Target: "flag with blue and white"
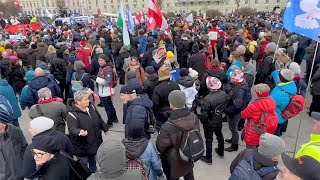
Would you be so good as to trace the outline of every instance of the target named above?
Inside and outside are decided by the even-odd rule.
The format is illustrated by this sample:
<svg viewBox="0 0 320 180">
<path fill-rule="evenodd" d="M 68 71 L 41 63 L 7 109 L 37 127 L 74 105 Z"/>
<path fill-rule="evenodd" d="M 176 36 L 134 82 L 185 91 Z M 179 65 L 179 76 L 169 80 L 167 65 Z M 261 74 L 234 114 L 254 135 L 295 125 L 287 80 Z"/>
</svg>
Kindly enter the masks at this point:
<svg viewBox="0 0 320 180">
<path fill-rule="evenodd" d="M 75 14 L 74 10 L 71 10 L 70 17 L 70 24 L 73 25 L 75 24 Z"/>
<path fill-rule="evenodd" d="M 283 26 L 288 30 L 302 35 L 310 38 L 317 41 L 320 34 L 320 5 L 319 0 L 289 0 L 289 1 L 286 8 L 283 19 Z"/>
<path fill-rule="evenodd" d="M 133 18 L 129 5 L 127 5 L 127 14 L 128 26 L 128 30 L 131 32 L 133 32 L 134 28 L 134 22 Z"/>
</svg>

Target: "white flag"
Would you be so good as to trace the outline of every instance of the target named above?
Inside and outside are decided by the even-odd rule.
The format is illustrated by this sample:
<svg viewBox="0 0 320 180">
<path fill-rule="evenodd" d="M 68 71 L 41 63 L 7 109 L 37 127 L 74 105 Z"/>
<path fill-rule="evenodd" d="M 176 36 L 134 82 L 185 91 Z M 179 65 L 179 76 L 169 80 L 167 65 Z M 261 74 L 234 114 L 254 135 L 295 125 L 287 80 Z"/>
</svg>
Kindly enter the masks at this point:
<svg viewBox="0 0 320 180">
<path fill-rule="evenodd" d="M 51 12 L 46 9 L 45 12 L 46 17 L 50 17 L 48 18 L 53 19 L 54 15 L 51 13 L 49 13 Z"/>
<path fill-rule="evenodd" d="M 193 14 L 191 13 L 190 15 L 186 17 L 186 21 L 191 23 L 195 22 L 193 20 Z"/>
</svg>

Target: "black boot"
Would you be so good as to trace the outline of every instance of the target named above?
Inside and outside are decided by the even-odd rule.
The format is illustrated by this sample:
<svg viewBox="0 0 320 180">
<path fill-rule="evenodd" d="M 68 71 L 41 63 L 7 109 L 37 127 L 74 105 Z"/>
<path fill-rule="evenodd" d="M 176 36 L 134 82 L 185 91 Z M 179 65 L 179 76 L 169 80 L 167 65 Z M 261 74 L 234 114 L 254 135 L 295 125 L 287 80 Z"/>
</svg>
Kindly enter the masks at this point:
<svg viewBox="0 0 320 180">
<path fill-rule="evenodd" d="M 200 160 L 205 163 L 209 165 L 212 165 L 212 158 L 208 158 L 205 156 L 203 156 Z"/>
<path fill-rule="evenodd" d="M 215 148 L 215 151 L 219 157 L 219 158 L 224 159 L 224 151 L 221 152 L 220 150 L 219 152 L 219 148 Z"/>
<path fill-rule="evenodd" d="M 232 144 L 229 148 L 225 148 L 225 151 L 230 152 L 237 151 L 238 149 L 238 144 Z"/>
<path fill-rule="evenodd" d="M 232 143 L 232 138 L 228 139 L 225 139 L 225 142 L 230 143 Z"/>
</svg>

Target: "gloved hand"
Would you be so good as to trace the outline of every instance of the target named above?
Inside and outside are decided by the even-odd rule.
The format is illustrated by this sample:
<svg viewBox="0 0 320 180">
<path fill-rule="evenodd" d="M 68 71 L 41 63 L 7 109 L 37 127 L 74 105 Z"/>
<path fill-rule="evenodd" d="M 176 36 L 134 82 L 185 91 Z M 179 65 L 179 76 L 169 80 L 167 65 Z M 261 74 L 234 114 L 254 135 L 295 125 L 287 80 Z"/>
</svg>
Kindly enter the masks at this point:
<svg viewBox="0 0 320 180">
<path fill-rule="evenodd" d="M 161 177 L 158 177 L 158 180 L 167 180 L 167 179 L 166 177 L 164 173 Z"/>
</svg>

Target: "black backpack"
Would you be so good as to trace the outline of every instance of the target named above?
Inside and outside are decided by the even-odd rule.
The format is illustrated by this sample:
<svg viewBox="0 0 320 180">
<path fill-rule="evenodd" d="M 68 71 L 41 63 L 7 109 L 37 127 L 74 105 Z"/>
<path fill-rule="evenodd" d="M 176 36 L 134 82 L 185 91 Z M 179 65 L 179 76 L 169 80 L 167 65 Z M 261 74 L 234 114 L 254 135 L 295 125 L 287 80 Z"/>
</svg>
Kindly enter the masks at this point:
<svg viewBox="0 0 320 180">
<path fill-rule="evenodd" d="M 182 160 L 188 162 L 192 164 L 202 158 L 204 151 L 204 144 L 200 131 L 196 128 L 189 130 L 185 130 L 175 125 L 169 121 L 168 122 L 169 124 L 177 128 L 182 131 L 182 135 L 181 140 L 178 151 L 179 151 L 179 155 Z M 194 123 L 195 125 L 197 124 L 196 120 L 196 116 L 193 114 Z"/>
<path fill-rule="evenodd" d="M 145 107 L 147 115 L 146 128 L 146 132 L 151 133 L 149 134 L 154 134 L 156 132 L 155 125 L 156 120 L 153 112 L 151 108 L 149 108 Z"/>
</svg>

